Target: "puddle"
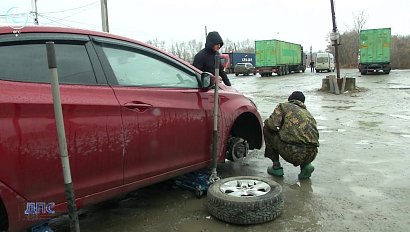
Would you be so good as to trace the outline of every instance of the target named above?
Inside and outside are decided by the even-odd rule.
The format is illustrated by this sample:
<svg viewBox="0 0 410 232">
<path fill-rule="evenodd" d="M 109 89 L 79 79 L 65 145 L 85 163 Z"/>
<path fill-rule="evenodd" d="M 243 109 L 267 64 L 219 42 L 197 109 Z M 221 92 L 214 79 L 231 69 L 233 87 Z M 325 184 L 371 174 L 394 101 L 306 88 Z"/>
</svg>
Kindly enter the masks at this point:
<svg viewBox="0 0 410 232">
<path fill-rule="evenodd" d="M 370 128 L 376 127 L 381 124 L 383 123 L 381 122 L 374 122 L 362 121 L 358 121 L 359 126 Z"/>
<path fill-rule="evenodd" d="M 329 120 L 325 117 L 320 115 L 321 116 L 315 116 L 316 121 L 317 120 L 321 120 L 325 121 Z"/>
<path fill-rule="evenodd" d="M 344 159 L 343 162 L 347 162 L 354 163 L 361 162 L 361 160 L 359 159 Z M 357 176 L 357 173 L 356 174 Z"/>
<path fill-rule="evenodd" d="M 322 106 L 323 108 L 327 108 L 341 110 L 346 110 L 351 108 L 355 106 Z"/>
<path fill-rule="evenodd" d="M 403 119 L 409 120 L 410 118 L 410 116 L 406 115 L 396 115 L 390 114 L 390 116 Z"/>
<path fill-rule="evenodd" d="M 371 142 L 367 140 L 361 140 L 355 143 L 357 145 L 367 145 L 371 144 Z"/>
<path fill-rule="evenodd" d="M 350 187 L 350 188 L 356 195 L 364 197 L 382 197 L 383 195 L 383 194 L 374 189 L 367 188 L 356 186 L 352 186 L 354 187 Z"/>
<path fill-rule="evenodd" d="M 384 113 L 376 112 L 365 112 L 367 111 L 363 112 L 364 114 L 374 116 L 380 116 L 384 115 Z"/>
</svg>

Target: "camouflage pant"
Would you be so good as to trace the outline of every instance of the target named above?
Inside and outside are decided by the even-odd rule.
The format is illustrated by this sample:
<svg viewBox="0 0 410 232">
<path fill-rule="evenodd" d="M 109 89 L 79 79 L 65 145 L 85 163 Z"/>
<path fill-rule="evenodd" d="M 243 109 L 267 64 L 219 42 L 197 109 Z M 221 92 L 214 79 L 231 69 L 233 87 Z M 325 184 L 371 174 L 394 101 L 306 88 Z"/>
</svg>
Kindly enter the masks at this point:
<svg viewBox="0 0 410 232">
<path fill-rule="evenodd" d="M 265 149 L 265 157 L 270 158 L 274 162 L 279 162 L 279 155 L 286 161 L 296 166 L 302 166 L 302 167 L 311 162 L 315 159 L 318 151 L 317 147 L 307 147 L 284 143 L 284 142 L 280 140 L 278 133 L 270 130 L 265 127 L 264 126 L 263 130 L 266 148 Z"/>
</svg>

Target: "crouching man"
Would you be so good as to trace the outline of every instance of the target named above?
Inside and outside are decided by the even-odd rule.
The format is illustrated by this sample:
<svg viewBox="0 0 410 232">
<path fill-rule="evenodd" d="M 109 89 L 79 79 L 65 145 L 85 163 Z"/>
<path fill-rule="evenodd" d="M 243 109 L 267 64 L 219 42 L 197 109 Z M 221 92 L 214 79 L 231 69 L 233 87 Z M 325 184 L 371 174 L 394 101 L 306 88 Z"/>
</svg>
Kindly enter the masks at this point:
<svg viewBox="0 0 410 232">
<path fill-rule="evenodd" d="M 300 166 L 300 170 L 299 179 L 309 179 L 315 167 L 310 163 L 316 158 L 319 145 L 319 135 L 316 124 L 316 121 L 307 109 L 304 103 L 306 98 L 303 93 L 299 91 L 294 91 L 289 97 L 287 102 L 278 104 L 269 118 L 264 121 L 264 126 L 263 130 L 266 147 L 265 150 L 265 157 L 270 158 L 273 162 L 272 166 L 267 169 L 268 173 L 275 176 L 284 176 L 283 169 L 279 161 L 279 155 L 286 161 L 296 166 Z"/>
</svg>

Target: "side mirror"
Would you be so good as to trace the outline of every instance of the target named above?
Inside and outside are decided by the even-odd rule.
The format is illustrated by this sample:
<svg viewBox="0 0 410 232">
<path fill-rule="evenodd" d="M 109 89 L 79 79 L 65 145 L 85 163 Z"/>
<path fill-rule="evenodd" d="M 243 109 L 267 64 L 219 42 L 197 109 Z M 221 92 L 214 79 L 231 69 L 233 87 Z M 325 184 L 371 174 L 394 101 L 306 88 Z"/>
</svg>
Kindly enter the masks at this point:
<svg viewBox="0 0 410 232">
<path fill-rule="evenodd" d="M 215 82 L 214 78 L 212 78 L 212 74 L 208 72 L 203 72 L 201 75 L 201 88 L 207 89 L 212 87 L 213 86 Z"/>
</svg>

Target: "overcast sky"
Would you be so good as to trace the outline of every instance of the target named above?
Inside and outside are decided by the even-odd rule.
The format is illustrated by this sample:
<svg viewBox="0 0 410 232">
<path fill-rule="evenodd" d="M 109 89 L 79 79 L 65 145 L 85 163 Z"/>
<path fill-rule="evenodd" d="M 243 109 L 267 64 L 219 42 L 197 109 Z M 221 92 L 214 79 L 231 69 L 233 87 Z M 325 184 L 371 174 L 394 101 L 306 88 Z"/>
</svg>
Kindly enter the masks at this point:
<svg viewBox="0 0 410 232">
<path fill-rule="evenodd" d="M 313 51 L 324 50 L 327 44 L 327 35 L 332 29 L 332 24 L 330 0 L 256 0 L 250 1 L 238 0 L 108 0 L 108 10 L 110 33 L 121 35 L 145 42 L 154 39 L 163 40 L 169 45 L 173 42 L 179 42 L 192 40 L 205 41 L 205 25 L 208 31 L 218 31 L 223 39 L 229 39 L 233 41 L 277 39 L 302 44 L 307 52 L 312 45 Z M 393 35 L 410 35 L 410 0 L 335 0 L 335 6 L 337 27 L 341 33 L 354 28 L 354 17 L 363 11 L 366 19 L 365 29 L 391 27 Z M 77 27 L 102 31 L 100 0 L 37 0 L 37 9 L 40 14 L 39 19 L 39 25 Z M 10 18 L 5 17 L 6 13 L 27 12 L 33 11 L 32 0 L 0 0 L 0 24 L 5 25 L 10 23 Z M 28 24 L 33 24 L 33 17 L 28 18 Z M 13 21 L 21 22 L 25 20 L 18 19 Z"/>
</svg>

